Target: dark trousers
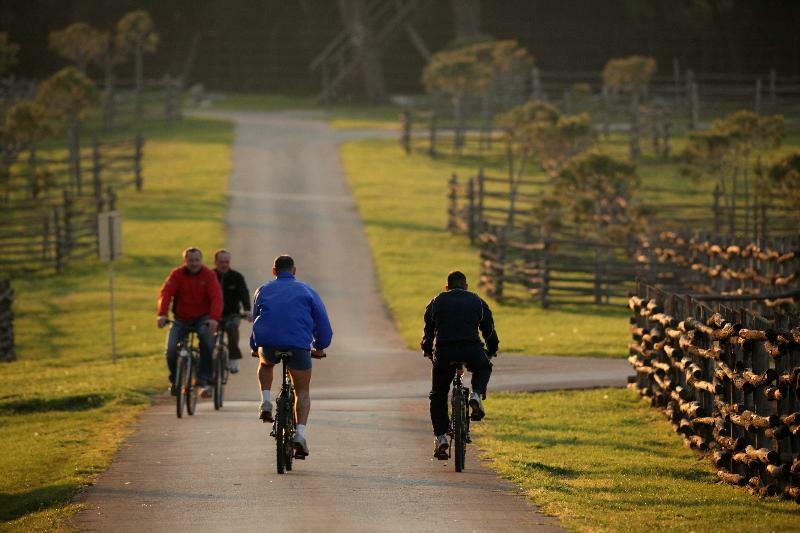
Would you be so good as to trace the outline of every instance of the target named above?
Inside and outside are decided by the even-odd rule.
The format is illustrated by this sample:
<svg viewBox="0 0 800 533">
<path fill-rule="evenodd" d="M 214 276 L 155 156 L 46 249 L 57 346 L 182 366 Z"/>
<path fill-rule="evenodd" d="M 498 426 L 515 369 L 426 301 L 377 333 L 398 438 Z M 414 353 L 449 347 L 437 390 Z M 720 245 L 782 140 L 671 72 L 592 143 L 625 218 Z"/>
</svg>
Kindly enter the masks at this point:
<svg viewBox="0 0 800 533">
<path fill-rule="evenodd" d="M 165 352 L 169 371 L 169 382 L 174 382 L 177 363 L 177 344 L 182 340 L 186 339 L 190 331 L 195 331 L 199 340 L 200 361 L 198 372 L 198 381 L 202 384 L 211 383 L 213 372 L 213 338 L 207 326 L 208 317 L 204 316 L 194 320 L 187 321 L 179 320 L 173 320 L 167 339 Z"/>
<path fill-rule="evenodd" d="M 456 372 L 456 367 L 452 362 L 464 362 L 466 367 L 472 374 L 472 391 L 485 396 L 492 371 L 492 365 L 481 345 L 469 345 L 465 346 L 437 348 L 433 359 L 431 392 L 429 396 L 430 402 L 430 412 L 434 435 L 438 436 L 447 433 L 449 427 L 448 404 L 448 393 Z"/>
<path fill-rule="evenodd" d="M 228 350 L 230 359 L 242 359 L 242 354 L 239 345 L 239 328 L 241 319 L 238 314 L 228 317 L 223 317 L 228 344 Z"/>
</svg>

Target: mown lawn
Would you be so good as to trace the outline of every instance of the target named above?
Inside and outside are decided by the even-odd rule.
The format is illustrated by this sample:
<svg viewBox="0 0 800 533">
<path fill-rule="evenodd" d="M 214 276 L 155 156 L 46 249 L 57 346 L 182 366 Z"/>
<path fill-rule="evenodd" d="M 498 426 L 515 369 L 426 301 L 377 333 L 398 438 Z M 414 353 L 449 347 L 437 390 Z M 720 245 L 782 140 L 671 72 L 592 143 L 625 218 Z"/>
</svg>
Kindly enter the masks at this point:
<svg viewBox="0 0 800 533">
<path fill-rule="evenodd" d="M 341 148 L 342 161 L 360 213 L 372 251 L 382 291 L 399 329 L 408 346 L 416 350 L 421 335 L 423 311 L 427 303 L 445 284 L 447 272 L 456 269 L 464 271 L 472 288 L 477 288 L 479 264 L 477 248 L 471 248 L 465 236 L 452 236 L 446 229 L 447 179 L 453 171 L 469 175 L 474 172 L 474 164 L 445 160 L 433 160 L 422 154 L 405 155 L 396 141 L 369 140 L 347 143 Z M 502 351 L 549 355 L 580 355 L 606 357 L 622 357 L 627 341 L 626 313 L 622 308 L 594 307 L 579 309 L 567 307 L 544 311 L 537 305 L 516 305 L 491 301 Z"/>
<path fill-rule="evenodd" d="M 741 489 L 719 482 L 710 461 L 684 447 L 665 418 L 628 389 L 597 389 L 588 391 L 564 391 L 527 394 L 493 394 L 487 401 L 487 416 L 482 423 L 473 425 L 483 456 L 499 474 L 519 485 L 525 495 L 545 513 L 558 516 L 567 529 L 583 531 L 797 531 L 800 526 L 800 505 L 777 498 L 758 498 Z"/>
<path fill-rule="evenodd" d="M 0 466 L 0 529 L 37 530 L 54 528 L 77 507 L 67 503 L 77 489 L 106 467 L 137 414 L 149 405 L 151 395 L 167 388 L 163 348 L 165 331 L 155 328 L 155 308 L 159 288 L 170 269 L 181 262 L 180 251 L 194 244 L 208 253 L 224 243 L 225 192 L 231 164 L 232 125 L 224 122 L 189 119 L 173 126 L 150 124 L 145 131 L 144 188 L 141 194 L 129 189 L 120 194 L 119 207 L 123 214 L 123 243 L 125 257 L 115 264 L 118 362 L 111 364 L 107 267 L 92 259 L 70 264 L 63 275 L 14 280 L 17 352 L 20 360 L 3 365 L 3 385 L 0 389 Z"/>
</svg>

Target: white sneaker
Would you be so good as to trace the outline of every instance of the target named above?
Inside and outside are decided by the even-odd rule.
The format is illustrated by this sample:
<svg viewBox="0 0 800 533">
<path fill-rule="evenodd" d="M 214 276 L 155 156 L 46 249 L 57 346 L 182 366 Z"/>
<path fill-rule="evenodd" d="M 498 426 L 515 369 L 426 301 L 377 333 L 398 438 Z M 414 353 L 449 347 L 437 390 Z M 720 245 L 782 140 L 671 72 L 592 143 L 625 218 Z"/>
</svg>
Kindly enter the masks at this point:
<svg viewBox="0 0 800 533">
<path fill-rule="evenodd" d="M 446 433 L 435 438 L 435 442 L 434 457 L 441 460 L 446 460 L 449 458 L 448 455 L 449 442 Z"/>
<path fill-rule="evenodd" d="M 259 418 L 264 422 L 275 422 L 272 413 L 272 406 L 271 401 L 265 401 L 267 402 L 262 402 L 260 407 L 259 414 Z"/>
<path fill-rule="evenodd" d="M 229 371 L 233 374 L 235 374 L 239 372 L 239 360 L 237 359 L 233 359 L 229 361 Z"/>
<path fill-rule="evenodd" d="M 485 415 L 481 397 L 479 394 L 473 392 L 469 401 L 469 404 L 472 410 L 471 416 L 471 420 L 475 421 L 479 421 L 483 419 Z"/>
<path fill-rule="evenodd" d="M 295 452 L 294 457 L 298 459 L 305 459 L 305 457 L 309 455 L 309 450 L 305 438 L 300 436 L 299 434 L 295 434 L 293 439 L 294 451 Z"/>
</svg>

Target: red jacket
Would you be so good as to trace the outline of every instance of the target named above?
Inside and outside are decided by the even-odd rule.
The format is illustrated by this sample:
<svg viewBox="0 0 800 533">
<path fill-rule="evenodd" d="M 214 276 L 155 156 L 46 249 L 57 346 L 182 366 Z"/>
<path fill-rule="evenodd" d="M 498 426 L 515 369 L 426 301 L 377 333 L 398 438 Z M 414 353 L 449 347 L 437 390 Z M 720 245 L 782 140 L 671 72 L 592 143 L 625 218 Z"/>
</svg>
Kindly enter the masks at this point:
<svg viewBox="0 0 800 533">
<path fill-rule="evenodd" d="M 172 270 L 161 288 L 158 309 L 158 316 L 167 316 L 171 300 L 175 298 L 174 315 L 177 320 L 191 320 L 196 319 L 204 315 L 208 315 L 210 319 L 220 321 L 223 305 L 222 291 L 215 272 L 204 265 L 197 274 L 191 274 L 185 266 L 181 266 Z"/>
</svg>

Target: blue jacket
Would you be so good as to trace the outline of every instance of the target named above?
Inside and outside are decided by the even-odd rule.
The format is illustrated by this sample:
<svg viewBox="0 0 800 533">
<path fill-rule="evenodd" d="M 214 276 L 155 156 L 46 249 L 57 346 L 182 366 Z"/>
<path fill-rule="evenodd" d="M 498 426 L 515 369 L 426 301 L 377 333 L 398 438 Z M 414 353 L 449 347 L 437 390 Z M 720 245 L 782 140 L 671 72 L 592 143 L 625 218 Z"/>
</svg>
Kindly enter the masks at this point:
<svg viewBox="0 0 800 533">
<path fill-rule="evenodd" d="M 333 332 L 322 300 L 313 288 L 295 279 L 294 275 L 289 272 L 280 272 L 277 278 L 261 286 L 255 293 L 253 311 L 254 320 L 250 340 L 250 346 L 254 351 L 259 347 L 297 348 L 307 350 L 312 346 L 317 349 L 325 349 L 330 345 Z"/>
</svg>

